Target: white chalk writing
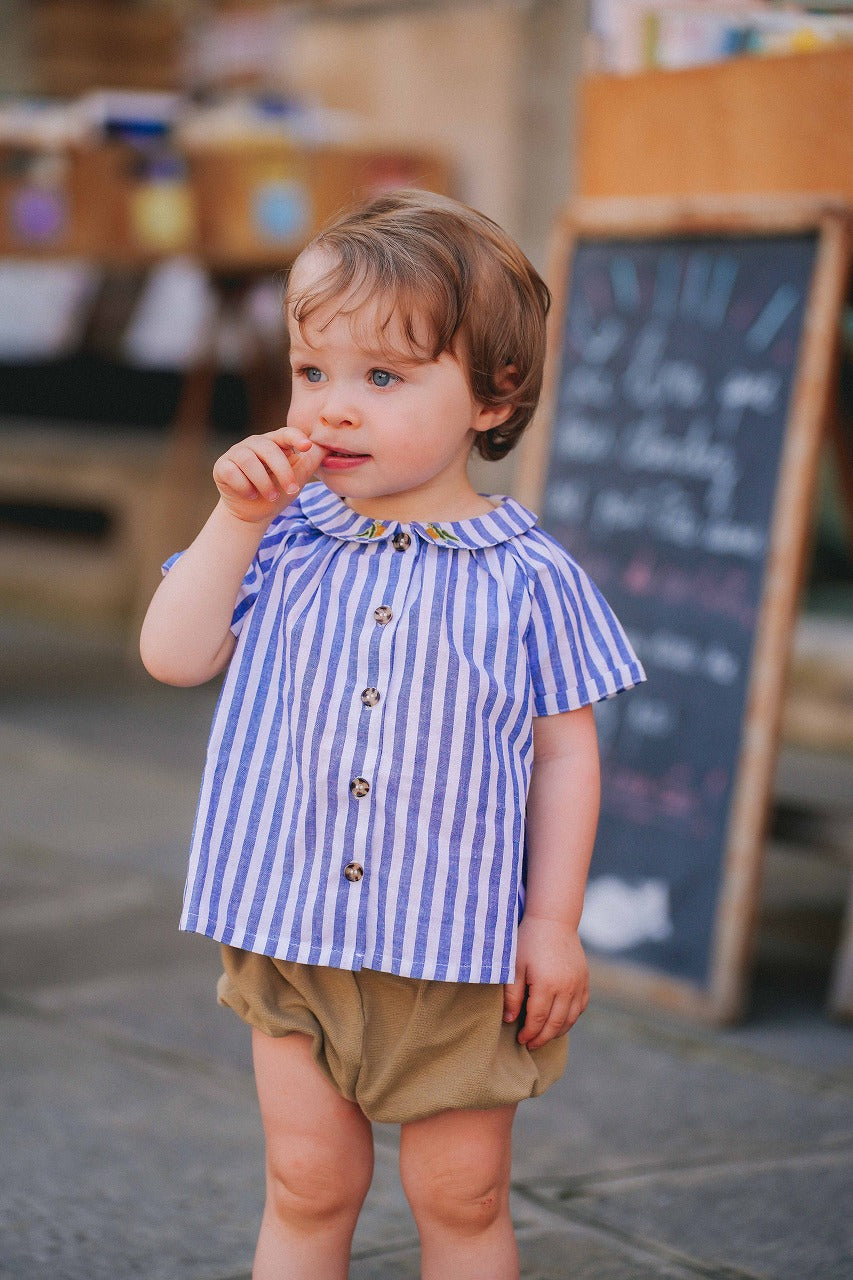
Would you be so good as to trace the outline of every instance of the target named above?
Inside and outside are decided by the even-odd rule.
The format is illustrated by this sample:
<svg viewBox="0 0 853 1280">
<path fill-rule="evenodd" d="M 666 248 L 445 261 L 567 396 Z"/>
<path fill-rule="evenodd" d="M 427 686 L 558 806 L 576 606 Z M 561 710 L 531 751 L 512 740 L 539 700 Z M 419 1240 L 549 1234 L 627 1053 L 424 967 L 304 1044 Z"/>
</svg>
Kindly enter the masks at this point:
<svg viewBox="0 0 853 1280">
<path fill-rule="evenodd" d="M 665 359 L 666 328 L 653 322 L 640 332 L 623 379 L 623 389 L 627 400 L 641 409 L 659 409 L 669 405 L 685 409 L 695 408 L 702 402 L 704 394 L 704 377 L 699 367 L 686 361 Z"/>
<path fill-rule="evenodd" d="M 561 459 L 585 462 L 600 462 L 610 457 L 614 450 L 617 436 L 616 429 L 607 423 L 576 415 L 561 416 L 556 428 L 555 451 Z"/>
<path fill-rule="evenodd" d="M 648 696 L 641 699 L 635 699 L 628 707 L 625 714 L 626 723 L 631 730 L 648 737 L 665 738 L 671 734 L 676 724 L 676 714 L 672 706 L 663 699 Z"/>
<path fill-rule="evenodd" d="M 626 490 L 612 486 L 604 487 L 595 495 L 590 515 L 590 528 L 593 533 L 605 536 L 629 533 L 652 532 L 662 541 L 684 549 L 700 548 L 713 555 L 732 556 L 753 560 L 763 556 L 766 534 L 759 526 L 713 517 L 706 520 L 697 508 L 695 500 L 686 489 L 675 481 L 667 481 L 653 486 L 640 486 Z"/>
<path fill-rule="evenodd" d="M 778 397 L 782 382 L 780 375 L 771 371 L 754 371 L 737 368 L 726 375 L 718 390 L 718 398 L 723 409 L 738 410 L 750 409 L 757 413 L 768 414 L 776 408 Z"/>
<path fill-rule="evenodd" d="M 627 430 L 623 460 L 626 467 L 667 473 L 706 481 L 709 485 L 706 502 L 711 515 L 723 515 L 729 511 L 738 479 L 735 450 L 730 444 L 713 442 L 711 425 L 703 419 L 692 420 L 683 436 L 665 435 L 666 420 L 660 415 L 646 415 Z"/>
<path fill-rule="evenodd" d="M 584 360 L 594 364 L 605 364 L 610 361 L 623 342 L 625 335 L 625 324 L 616 317 L 605 317 L 597 327 L 593 328 L 579 315 L 574 315 L 572 326 L 572 338 Z"/>
<path fill-rule="evenodd" d="M 704 531 L 702 544 L 707 551 L 722 555 L 734 555 L 750 559 L 759 559 L 763 553 L 766 542 L 766 533 L 760 527 L 723 520 L 709 522 Z"/>
<path fill-rule="evenodd" d="M 703 677 L 723 687 L 731 685 L 741 673 L 741 662 L 737 655 L 725 646 L 715 642 L 703 643 L 698 637 L 664 629 L 646 635 L 632 630 L 630 636 L 631 641 L 644 663 L 648 666 L 686 677 Z"/>
<path fill-rule="evenodd" d="M 563 386 L 563 399 L 568 403 L 602 409 L 611 405 L 614 401 L 615 391 L 613 377 L 600 368 L 582 364 L 578 364 L 569 370 Z"/>
<path fill-rule="evenodd" d="M 608 488 L 600 491 L 595 497 L 591 520 L 592 526 L 606 533 L 623 532 L 638 532 L 646 526 L 648 503 L 645 491 L 640 490 L 630 493 Z"/>
<path fill-rule="evenodd" d="M 726 376 L 716 392 L 720 408 L 717 424 L 720 431 L 731 437 L 735 436 L 740 427 L 744 414 L 749 411 L 766 416 L 775 411 L 782 386 L 782 380 L 779 374 L 765 370 L 734 369 Z"/>
<path fill-rule="evenodd" d="M 546 507 L 548 515 L 553 518 L 571 524 L 580 524 L 585 517 L 589 491 L 589 485 L 581 481 L 562 481 L 551 486 L 546 496 Z"/>
</svg>

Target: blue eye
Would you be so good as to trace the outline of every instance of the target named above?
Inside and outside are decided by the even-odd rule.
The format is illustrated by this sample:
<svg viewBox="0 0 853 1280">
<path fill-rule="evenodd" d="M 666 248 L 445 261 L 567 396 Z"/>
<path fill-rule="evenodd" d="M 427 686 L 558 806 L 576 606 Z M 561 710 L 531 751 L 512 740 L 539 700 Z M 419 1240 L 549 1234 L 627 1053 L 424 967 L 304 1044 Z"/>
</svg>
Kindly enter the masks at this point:
<svg viewBox="0 0 853 1280">
<path fill-rule="evenodd" d="M 385 370 L 379 369 L 373 369 L 369 376 L 372 383 L 376 386 L 382 388 L 389 386 L 393 382 L 398 380 L 396 375 Z"/>
<path fill-rule="evenodd" d="M 305 368 L 303 372 L 306 379 L 309 383 L 319 383 L 323 377 L 322 371 L 315 367 L 311 366 Z"/>
</svg>

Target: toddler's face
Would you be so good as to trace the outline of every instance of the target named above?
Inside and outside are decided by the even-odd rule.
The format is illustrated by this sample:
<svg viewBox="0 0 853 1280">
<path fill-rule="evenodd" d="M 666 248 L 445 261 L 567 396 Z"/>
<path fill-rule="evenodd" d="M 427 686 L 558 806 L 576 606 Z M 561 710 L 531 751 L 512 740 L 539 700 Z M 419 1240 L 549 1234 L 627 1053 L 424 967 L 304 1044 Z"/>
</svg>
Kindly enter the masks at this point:
<svg viewBox="0 0 853 1280">
<path fill-rule="evenodd" d="M 466 369 L 447 351 L 434 360 L 410 352 L 401 323 L 394 315 L 382 333 L 383 312 L 369 299 L 351 314 L 336 313 L 336 303 L 327 305 L 300 326 L 289 316 L 293 389 L 288 421 L 329 451 L 316 475 L 355 510 L 369 517 L 416 521 L 461 519 L 491 508 L 472 489 L 465 469 L 475 433 L 497 425 L 511 410 L 486 408 L 473 398 Z M 323 273 L 323 259 L 309 254 L 298 261 L 297 288 L 303 289 Z"/>
</svg>

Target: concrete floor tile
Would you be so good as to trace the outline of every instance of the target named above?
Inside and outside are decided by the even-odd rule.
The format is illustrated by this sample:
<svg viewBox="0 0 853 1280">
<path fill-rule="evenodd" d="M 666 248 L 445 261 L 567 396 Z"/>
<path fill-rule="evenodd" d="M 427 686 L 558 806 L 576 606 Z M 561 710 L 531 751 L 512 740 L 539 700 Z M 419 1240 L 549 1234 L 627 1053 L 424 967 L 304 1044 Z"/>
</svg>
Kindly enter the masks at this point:
<svg viewBox="0 0 853 1280">
<path fill-rule="evenodd" d="M 659 1254 L 607 1238 L 605 1234 L 583 1224 L 562 1223 L 552 1217 L 545 1219 L 541 1212 L 515 1197 L 513 1210 L 519 1249 L 521 1280 L 693 1280 L 697 1273 L 670 1262 Z M 407 1248 L 354 1251 L 349 1280 L 420 1280 L 420 1253 L 416 1243 L 411 1243 Z"/>
<path fill-rule="evenodd" d="M 178 981 L 174 966 L 161 966 L 108 975 L 73 984 L 57 985 L 25 993 L 26 1006 L 42 1014 L 62 1017 L 101 1039 L 143 1053 L 158 1052 L 187 1062 L 202 1061 L 211 1066 L 243 1071 L 248 1087 L 252 1089 L 251 1030 L 232 1012 L 215 1003 L 215 985 L 220 971 L 216 945 L 180 935 L 174 950 L 184 954 Z"/>
<path fill-rule="evenodd" d="M 774 1151 L 822 1141 L 850 1129 L 850 1093 L 826 1087 L 821 1075 L 790 1071 L 773 1059 L 727 1051 L 717 1038 L 694 1034 L 689 1028 L 664 1029 L 653 1020 L 627 1016 L 604 1006 L 587 1012 L 572 1032 L 569 1064 L 564 1078 L 541 1098 L 521 1105 L 516 1123 L 515 1158 L 516 1178 L 522 1183 L 559 1170 L 567 1178 L 597 1171 L 627 1169 L 635 1166 Z"/>
<path fill-rule="evenodd" d="M 742 1276 L 759 1280 L 849 1280 L 853 1258 L 853 1220 L 850 1191 L 853 1180 L 853 1143 L 834 1148 L 814 1149 L 776 1159 L 739 1161 L 677 1169 L 578 1186 L 566 1194 L 556 1193 L 555 1201 L 572 1217 L 641 1246 L 666 1252 L 703 1274 Z"/>
<path fill-rule="evenodd" d="M 180 774 L 155 760 L 132 762 L 104 751 L 88 751 L 69 740 L 53 738 L 47 733 L 24 731 L 6 721 L 0 724 L 0 768 L 5 782 L 0 818 L 0 842 L 63 854 L 67 859 L 108 859 L 181 878 L 184 874 L 200 775 Z"/>
<path fill-rule="evenodd" d="M 175 883 L 103 860 L 80 861 L 62 854 L 0 844 L 0 876 L 11 885 L 0 909 L 0 981 L 4 990 L 15 992 L 64 986 L 127 973 L 155 972 L 170 964 L 180 965 L 189 943 L 178 931 L 180 899 Z"/>
<path fill-rule="evenodd" d="M 63 1027 L 5 1012 L 0 1077 L 0 1143 L 5 1169 L 0 1188 L 0 1275 L 21 1280 L 49 1275 L 60 1280 L 110 1280 L 137 1275 L 149 1280 L 208 1280 L 249 1270 L 263 1193 L 260 1126 L 254 1101 L 238 1081 L 232 1088 L 221 1074 L 188 1073 L 170 1064 L 117 1051 Z"/>
<path fill-rule="evenodd" d="M 519 1246 L 522 1280 L 689 1280 L 693 1274 L 648 1251 L 641 1252 L 614 1240 L 607 1240 L 603 1233 L 592 1233 L 578 1225 L 540 1227 L 534 1231 L 519 1230 Z"/>
</svg>

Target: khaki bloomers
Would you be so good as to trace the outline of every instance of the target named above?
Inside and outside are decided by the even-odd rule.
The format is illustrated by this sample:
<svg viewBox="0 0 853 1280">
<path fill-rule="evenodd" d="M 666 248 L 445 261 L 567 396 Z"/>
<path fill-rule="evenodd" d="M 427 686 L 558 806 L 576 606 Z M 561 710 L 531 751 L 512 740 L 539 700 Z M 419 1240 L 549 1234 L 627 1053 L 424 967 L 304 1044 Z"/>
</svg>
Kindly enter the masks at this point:
<svg viewBox="0 0 853 1280">
<path fill-rule="evenodd" d="M 403 1124 L 449 1109 L 482 1109 L 511 1104 L 543 1093 L 564 1072 L 568 1048 L 567 1035 L 532 1051 L 517 1042 L 518 1025 L 502 1022 L 503 986 L 419 980 L 366 969 L 356 972 L 284 961 L 222 945 L 224 972 L 218 984 L 218 999 L 254 1027 L 272 1037 L 302 1032 L 311 1038 L 314 1059 L 342 1096 L 356 1103 L 370 1121 Z"/>
</svg>

